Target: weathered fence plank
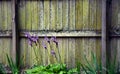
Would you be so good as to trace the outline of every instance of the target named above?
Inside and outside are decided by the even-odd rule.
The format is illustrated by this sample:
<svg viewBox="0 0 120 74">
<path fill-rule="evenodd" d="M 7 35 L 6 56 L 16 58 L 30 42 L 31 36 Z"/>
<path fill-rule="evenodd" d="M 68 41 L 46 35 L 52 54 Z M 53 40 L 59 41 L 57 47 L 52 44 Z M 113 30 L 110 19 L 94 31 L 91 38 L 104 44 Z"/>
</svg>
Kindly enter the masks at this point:
<svg viewBox="0 0 120 74">
<path fill-rule="evenodd" d="M 102 19 L 102 1 L 100 0 L 96 0 L 97 4 L 96 8 L 97 6 L 96 13 L 96 21 L 97 27 L 96 25 L 96 30 L 101 31 L 101 26 L 102 22 L 101 17 Z"/>
<path fill-rule="evenodd" d="M 50 30 L 56 30 L 56 9 L 57 5 L 56 1 L 51 1 L 50 4 Z"/>
<path fill-rule="evenodd" d="M 69 30 L 75 30 L 75 1 L 69 1 Z"/>
<path fill-rule="evenodd" d="M 2 30 L 2 2 L 0 2 L 0 30 Z"/>
<path fill-rule="evenodd" d="M 56 30 L 62 30 L 62 14 L 65 14 L 63 13 L 62 12 L 62 5 L 63 1 L 56 0 L 58 1 L 56 1 L 57 5 L 57 10 L 56 8 L 57 12 L 56 15 L 57 19 L 56 23 L 57 21 L 56 26 Z"/>
<path fill-rule="evenodd" d="M 32 26 L 31 28 L 32 16 L 32 12 L 31 8 L 32 6 L 31 1 L 26 1 L 25 10 L 26 8 L 25 12 L 25 16 L 26 24 L 25 22 L 26 26 L 26 30 L 31 30 Z"/>
<path fill-rule="evenodd" d="M 18 18 L 19 24 L 19 26 L 21 30 L 25 30 L 27 20 L 26 22 L 26 12 L 25 14 L 26 8 L 24 7 L 26 7 L 25 3 L 27 2 L 23 1 L 20 1 L 18 8 L 18 14 L 19 20 Z"/>
<path fill-rule="evenodd" d="M 63 29 L 64 30 L 68 30 L 68 0 L 65 0 L 64 2 L 63 0 L 62 11 L 64 14 L 62 14 L 62 23 L 63 27 L 62 25 Z"/>
<path fill-rule="evenodd" d="M 75 9 L 75 30 L 82 30 L 83 26 L 83 0 L 78 0 L 77 2 L 76 0 Z M 79 17 L 78 18 L 78 16 L 79 16 Z"/>
<path fill-rule="evenodd" d="M 6 17 L 7 21 L 7 30 L 12 30 L 12 25 L 11 20 L 12 22 L 12 6 L 11 1 L 8 1 L 7 4 L 7 19 Z"/>
<path fill-rule="evenodd" d="M 44 1 L 44 21 L 45 29 L 43 30 L 49 30 L 49 23 L 50 23 L 49 21 L 50 17 L 49 19 L 50 15 L 50 9 L 49 11 L 50 7 L 49 8 L 50 4 L 50 1 Z"/>
<path fill-rule="evenodd" d="M 88 16 L 89 18 L 89 0 L 83 0 L 83 28 L 84 30 L 88 30 L 89 21 Z"/>
<path fill-rule="evenodd" d="M 40 29 L 37 30 L 43 30 L 44 28 L 44 17 L 43 19 L 44 15 L 43 8 L 44 10 L 43 6 L 44 7 L 43 3 L 44 5 L 43 1 L 40 1 L 38 5 L 39 9 L 38 7 L 39 13 L 38 17 L 39 15 L 39 24 L 38 28 Z"/>
<path fill-rule="evenodd" d="M 89 10 L 89 21 L 88 28 L 91 30 L 96 30 L 97 23 L 96 20 L 97 22 L 96 17 L 97 19 L 96 12 L 96 8 L 97 10 L 96 4 L 96 0 L 90 0 L 89 3 L 90 1 Z"/>
</svg>

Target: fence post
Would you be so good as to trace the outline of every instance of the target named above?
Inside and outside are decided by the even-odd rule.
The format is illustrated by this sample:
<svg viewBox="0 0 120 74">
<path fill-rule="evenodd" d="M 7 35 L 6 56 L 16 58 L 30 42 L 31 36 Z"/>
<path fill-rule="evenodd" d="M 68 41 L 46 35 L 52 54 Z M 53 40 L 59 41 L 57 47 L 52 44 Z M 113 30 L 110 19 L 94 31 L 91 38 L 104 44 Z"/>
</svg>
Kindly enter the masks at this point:
<svg viewBox="0 0 120 74">
<path fill-rule="evenodd" d="M 106 44 L 107 40 L 106 37 L 107 39 L 106 30 L 107 32 L 106 25 L 106 0 L 102 0 L 102 47 L 101 54 L 102 58 L 101 56 L 102 67 L 106 68 L 106 49 L 107 45 Z M 106 71 L 104 70 L 102 70 L 102 74 L 106 74 Z"/>
<path fill-rule="evenodd" d="M 15 0 L 12 0 L 12 45 L 11 56 L 14 62 L 16 63 L 16 51 L 17 45 L 16 47 L 17 43 L 16 40 L 17 42 L 16 33 L 16 21 L 15 8 Z"/>
</svg>

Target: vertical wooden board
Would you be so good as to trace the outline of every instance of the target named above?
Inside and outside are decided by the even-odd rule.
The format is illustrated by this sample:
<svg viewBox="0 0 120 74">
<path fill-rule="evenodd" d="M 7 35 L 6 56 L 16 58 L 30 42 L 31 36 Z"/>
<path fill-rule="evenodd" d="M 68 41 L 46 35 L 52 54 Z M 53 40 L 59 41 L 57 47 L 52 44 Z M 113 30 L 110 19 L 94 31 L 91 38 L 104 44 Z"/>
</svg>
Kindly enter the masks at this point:
<svg viewBox="0 0 120 74">
<path fill-rule="evenodd" d="M 62 41 L 62 46 L 63 52 L 62 50 L 63 54 L 64 55 L 61 55 L 65 57 L 61 57 L 64 59 L 64 63 L 67 64 L 68 67 L 68 39 L 67 38 L 63 38 Z"/>
<path fill-rule="evenodd" d="M 83 28 L 84 30 L 88 30 L 89 28 L 88 29 L 89 22 L 89 18 L 88 20 L 89 14 L 89 0 L 83 0 Z"/>
<path fill-rule="evenodd" d="M 25 65 L 27 66 L 31 65 L 29 66 L 33 66 L 31 64 L 31 55 L 30 50 L 31 52 L 31 47 L 28 43 L 28 39 L 24 39 L 23 43 L 24 41 L 24 51 L 25 61 Z"/>
<path fill-rule="evenodd" d="M 53 46 L 51 47 L 48 42 L 45 42 L 46 47 L 47 45 L 47 50 L 45 49 L 43 49 L 44 51 L 43 50 L 44 54 L 45 59 L 44 57 L 45 60 L 44 62 L 45 64 L 46 65 L 47 65 L 51 63 L 54 63 L 55 59 L 54 56 L 51 55 L 51 50 L 55 50 L 55 46 L 54 48 L 52 43 L 51 45 Z"/>
<path fill-rule="evenodd" d="M 2 2 L 0 2 L 0 31 L 2 28 Z"/>
<path fill-rule="evenodd" d="M 97 26 L 96 29 L 99 30 L 101 30 L 102 20 L 102 0 L 96 0 L 97 7 L 96 5 L 97 9 L 96 10 L 96 20 L 97 24 L 96 22 Z"/>
<path fill-rule="evenodd" d="M 5 49 L 4 58 L 6 61 L 5 60 L 6 63 L 4 64 L 8 65 L 8 62 L 6 56 L 7 53 L 9 57 L 10 55 L 10 50 L 12 50 L 11 43 L 11 38 L 5 38 L 5 48 L 4 46 Z"/>
<path fill-rule="evenodd" d="M 29 52 L 29 49 L 25 49 L 27 48 L 27 44 L 28 44 L 26 41 L 26 39 L 22 38 L 20 42 L 21 50 L 21 59 L 23 56 L 23 62 L 24 60 L 23 64 L 24 66 L 28 66 L 29 62 L 28 63 L 29 58 L 26 56 L 30 55 L 26 53 Z"/>
<path fill-rule="evenodd" d="M 58 60 L 59 61 L 63 63 L 65 62 L 63 62 L 64 54 L 63 52 L 62 54 L 63 49 L 62 48 L 62 41 L 63 43 L 62 38 L 57 38 L 58 42 L 58 49 L 56 48 L 57 51 L 55 52 L 57 52 Z M 60 53 L 60 57 L 59 55 Z"/>
<path fill-rule="evenodd" d="M 66 52 L 64 51 L 66 51 L 64 43 L 64 40 L 66 39 L 62 38 L 60 39 L 62 40 L 61 45 L 62 49 L 61 50 L 61 59 L 62 63 L 65 63 L 65 56 Z"/>
<path fill-rule="evenodd" d="M 56 2 L 58 1 L 50 1 L 50 30 L 56 30 L 56 24 L 57 18 L 56 20 L 56 15 L 57 9 L 56 11 L 57 7 L 57 3 Z"/>
<path fill-rule="evenodd" d="M 38 5 L 39 9 L 38 7 L 39 15 L 39 21 L 38 19 L 39 24 L 38 28 L 39 30 L 43 30 L 44 28 L 44 5 L 43 1 L 38 1 Z"/>
<path fill-rule="evenodd" d="M 78 62 L 79 63 L 82 62 L 83 64 L 82 59 L 82 54 L 83 56 L 82 47 L 83 46 L 82 39 L 80 38 L 76 38 L 75 41 L 75 56 L 76 66 Z"/>
<path fill-rule="evenodd" d="M 8 2 L 4 1 L 2 3 L 2 29 L 5 30 L 7 29 L 7 3 Z"/>
<path fill-rule="evenodd" d="M 25 30 L 26 23 L 25 22 L 29 20 L 25 20 L 26 16 L 25 10 L 26 8 L 25 9 L 26 4 L 25 6 L 25 1 L 20 1 L 18 9 L 18 19 L 19 25 L 21 30 Z"/>
<path fill-rule="evenodd" d="M 118 62 L 118 53 L 117 55 L 119 47 L 118 43 L 119 45 L 119 40 L 116 38 L 111 38 L 110 47 L 110 51 L 111 49 L 110 53 L 111 52 L 109 57 L 110 57 L 111 64 L 115 58 L 114 58 L 116 54 L 116 63 L 119 63 Z M 116 64 L 116 65 L 117 65 L 118 64 Z"/>
<path fill-rule="evenodd" d="M 75 67 L 75 39 L 71 38 L 69 38 L 69 48 L 68 46 L 69 49 L 68 54 L 69 52 L 68 56 L 69 54 L 68 58 L 68 62 L 69 60 L 68 65 L 69 63 L 68 67 L 71 68 Z"/>
<path fill-rule="evenodd" d="M 89 38 L 88 44 L 89 42 L 88 47 L 89 56 L 91 56 L 89 58 L 91 61 L 93 61 L 92 57 L 92 53 L 96 56 L 97 56 L 96 51 L 96 39 L 94 38 Z M 94 62 L 91 62 L 91 64 L 92 63 Z"/>
<path fill-rule="evenodd" d="M 32 8 L 31 3 L 31 1 L 26 1 L 25 12 L 25 18 L 26 24 L 25 22 L 26 26 L 26 30 L 31 30 L 32 26 L 31 28 L 32 19 L 32 15 L 31 17 L 32 14 L 31 11 L 32 13 L 31 6 Z"/>
<path fill-rule="evenodd" d="M 23 37 L 21 40 L 20 38 L 20 57 L 21 59 L 24 55 L 23 62 L 24 64 L 25 61 L 24 50 L 24 46 L 22 45 L 25 45 Z"/>
<path fill-rule="evenodd" d="M 3 30 L 4 26 L 3 20 L 4 22 L 3 18 L 4 20 L 4 13 L 3 8 L 4 10 L 4 4 L 3 6 L 4 2 L 2 0 L 1 5 L 1 30 Z"/>
<path fill-rule="evenodd" d="M 63 1 L 56 0 L 58 1 L 56 1 L 57 3 L 57 10 L 56 8 L 57 12 L 56 15 L 57 13 L 56 17 L 57 16 L 56 29 L 57 31 L 62 30 L 62 3 Z"/>
<path fill-rule="evenodd" d="M 62 26 L 63 30 L 68 30 L 69 26 L 68 25 L 68 2 L 70 1 L 66 0 L 64 2 L 63 0 L 62 9 L 62 13 L 63 11 L 62 16 Z"/>
<path fill-rule="evenodd" d="M 112 3 L 112 19 L 111 17 L 112 21 L 111 24 L 112 22 L 111 26 L 114 30 L 115 29 L 119 26 L 117 26 L 118 17 L 117 19 L 118 15 L 117 17 L 118 13 L 118 0 L 113 0 Z"/>
<path fill-rule="evenodd" d="M 70 7 L 69 12 L 69 30 L 75 30 L 75 0 L 72 0 L 68 2 L 70 3 L 69 6 L 70 4 L 69 9 Z"/>
<path fill-rule="evenodd" d="M 83 44 L 83 50 L 82 50 L 84 54 L 83 53 L 83 58 L 85 58 L 86 57 L 89 62 L 91 59 L 91 54 L 90 49 L 91 51 L 90 47 L 89 43 L 90 45 L 90 42 L 89 38 L 83 38 L 83 42 L 82 40 Z M 86 61 L 85 60 L 85 62 L 86 62 Z"/>
<path fill-rule="evenodd" d="M 83 9 L 83 1 L 85 0 L 76 0 L 75 5 L 75 29 L 77 30 L 81 30 L 83 27 L 83 12 L 84 14 Z"/>
<path fill-rule="evenodd" d="M 90 51 L 92 51 L 95 55 L 96 53 L 96 38 L 89 38 L 89 45 Z"/>
<path fill-rule="evenodd" d="M 7 22 L 8 26 L 7 24 L 7 29 L 10 30 L 12 29 L 12 22 L 11 24 L 12 20 L 12 5 L 11 1 L 8 1 L 7 6 Z"/>
<path fill-rule="evenodd" d="M 120 51 L 120 39 L 117 39 L 118 43 L 117 46 L 117 54 L 116 52 L 117 56 L 117 64 L 119 64 L 120 62 L 120 53 L 119 55 Z M 114 50 L 114 49 L 113 48 L 113 50 Z M 119 67 L 120 67 L 120 66 L 119 65 Z"/>
<path fill-rule="evenodd" d="M 5 55 L 6 53 L 6 39 L 4 38 L 2 38 L 2 49 L 3 47 L 2 51 L 3 49 L 2 54 L 3 59 L 2 60 L 5 65 L 6 63 Z"/>
<path fill-rule="evenodd" d="M 58 53 L 56 48 L 56 44 L 53 42 L 51 42 L 51 47 L 47 48 L 50 50 L 48 51 L 50 55 L 50 63 L 54 63 L 58 62 Z M 54 57 L 51 53 L 51 50 L 54 50 L 55 54 L 56 53 Z M 56 57 L 55 58 L 55 56 L 56 56 Z"/>
<path fill-rule="evenodd" d="M 38 48 L 37 46 L 38 52 L 37 53 L 39 57 L 37 58 L 39 58 L 39 62 L 41 63 L 38 63 L 43 65 L 43 50 L 44 50 L 46 49 L 43 49 L 42 44 L 42 38 L 39 38 L 38 43 Z M 46 54 L 47 56 L 47 53 Z"/>
<path fill-rule="evenodd" d="M 32 30 L 38 30 L 38 16 L 39 12 L 38 14 L 38 8 L 37 1 L 32 1 L 31 3 L 32 7 L 31 5 L 31 11 L 32 15 L 31 13 L 32 19 Z"/>
<path fill-rule="evenodd" d="M 44 55 L 43 54 L 44 52 L 43 51 L 45 50 L 42 45 L 42 42 L 43 38 L 39 38 L 39 55 L 37 55 L 41 57 L 40 60 L 41 64 L 44 65 L 43 63 L 44 57 L 43 58 Z M 46 52 L 46 54 L 47 54 L 47 53 Z"/>
<path fill-rule="evenodd" d="M 50 1 L 44 1 L 44 20 L 45 30 L 49 30 L 49 23 L 50 11 Z"/>
<path fill-rule="evenodd" d="M 2 38 L 0 38 L 0 64 L 2 61 L 3 56 L 2 58 L 3 51 L 2 44 Z"/>
<path fill-rule="evenodd" d="M 117 18 L 117 24 L 119 28 L 120 26 L 120 0 L 118 0 L 118 6 L 117 11 L 118 9 Z"/>
<path fill-rule="evenodd" d="M 97 18 L 96 15 L 96 7 L 97 9 L 96 4 L 96 0 L 90 0 L 89 11 L 89 23 L 88 28 L 91 30 L 96 30 L 96 23 L 97 25 L 96 18 Z"/>
<path fill-rule="evenodd" d="M 101 39 L 97 38 L 95 44 L 96 42 L 96 53 L 98 62 L 100 63 L 101 57 Z"/>
</svg>

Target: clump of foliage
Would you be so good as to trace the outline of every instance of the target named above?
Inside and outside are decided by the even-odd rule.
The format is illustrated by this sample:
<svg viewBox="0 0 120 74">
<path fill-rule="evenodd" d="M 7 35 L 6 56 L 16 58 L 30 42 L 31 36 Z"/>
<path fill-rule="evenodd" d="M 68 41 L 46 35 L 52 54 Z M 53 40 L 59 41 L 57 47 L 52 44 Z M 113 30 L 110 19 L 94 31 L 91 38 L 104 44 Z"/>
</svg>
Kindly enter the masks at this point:
<svg viewBox="0 0 120 74">
<path fill-rule="evenodd" d="M 19 61 L 19 66 L 16 61 L 16 63 L 15 63 L 12 58 L 7 55 L 9 54 L 6 55 L 7 57 L 8 64 L 11 70 L 12 74 L 19 74 L 20 73 L 19 70 L 23 62 L 23 61 L 22 57 Z M 18 59 L 18 58 L 17 57 L 17 59 Z"/>
<path fill-rule="evenodd" d="M 80 62 L 78 67 L 80 67 L 78 68 L 82 70 L 78 72 L 81 74 L 81 73 L 84 74 L 82 73 L 89 74 L 102 74 L 102 71 L 106 71 L 107 73 L 108 74 L 117 74 L 116 60 L 116 53 L 114 56 L 114 60 L 110 61 L 109 62 L 107 58 L 107 67 L 106 68 L 102 66 L 101 60 L 100 63 L 98 62 L 97 58 L 93 52 L 91 52 L 91 61 L 88 60 L 86 56 L 84 56 L 85 64 L 83 64 Z M 80 68 L 81 66 L 82 68 L 83 69 Z"/>
<path fill-rule="evenodd" d="M 33 73 L 38 74 L 71 74 L 78 71 L 77 70 L 76 68 L 67 70 L 66 64 L 62 63 L 60 52 L 59 48 L 59 44 L 55 36 L 53 36 L 50 38 L 49 39 L 46 35 L 43 41 L 42 40 L 42 45 L 45 50 L 45 52 L 47 56 L 51 56 L 51 54 L 53 58 L 55 58 L 57 63 L 49 64 L 48 64 L 45 66 L 37 63 L 41 62 L 40 61 L 39 58 L 36 53 L 36 49 L 33 49 L 36 57 L 37 65 L 38 66 L 31 68 L 33 69 L 29 69 L 25 71 L 27 74 L 35 74 Z M 32 47 L 37 46 L 35 45 L 40 45 L 39 41 L 38 38 L 39 40 L 38 36 L 34 35 L 36 36 L 32 36 L 28 33 L 25 33 L 25 34 L 28 39 L 28 44 Z M 55 43 L 55 49 L 53 46 Z M 39 52 L 42 53 L 44 52 Z M 50 59 L 49 60 L 50 62 Z"/>
<path fill-rule="evenodd" d="M 3 65 L 2 64 L 1 62 L 0 65 L 0 74 L 6 74 L 6 72 Z"/>
<path fill-rule="evenodd" d="M 80 63 L 80 66 L 83 68 L 81 70 L 83 71 L 80 71 L 86 74 L 102 74 L 102 64 L 100 63 L 98 63 L 97 59 L 94 53 L 92 51 L 91 53 L 91 61 L 88 61 L 87 57 L 85 56 L 84 55 L 85 64 Z"/>
<path fill-rule="evenodd" d="M 66 64 L 62 64 L 58 63 L 56 64 L 50 64 L 46 66 L 42 66 L 41 64 L 41 66 L 37 66 L 31 69 L 26 70 L 26 74 L 72 74 L 76 72 L 77 72 L 77 68 L 67 70 Z"/>
</svg>

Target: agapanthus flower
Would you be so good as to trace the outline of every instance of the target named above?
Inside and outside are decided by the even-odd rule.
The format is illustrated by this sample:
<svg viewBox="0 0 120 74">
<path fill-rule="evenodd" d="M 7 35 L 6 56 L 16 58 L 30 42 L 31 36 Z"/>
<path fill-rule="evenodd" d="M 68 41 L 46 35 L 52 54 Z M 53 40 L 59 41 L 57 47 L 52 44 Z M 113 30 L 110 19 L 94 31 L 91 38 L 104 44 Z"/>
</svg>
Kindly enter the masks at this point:
<svg viewBox="0 0 120 74">
<path fill-rule="evenodd" d="M 27 32 L 25 32 L 25 37 L 29 38 L 30 40 L 31 36 L 28 32 Z"/>
<path fill-rule="evenodd" d="M 32 43 L 35 43 L 37 46 L 37 43 L 38 39 L 39 39 L 37 35 L 35 36 L 31 36 L 27 31 L 25 34 L 25 37 L 29 38 L 28 39 L 28 44 L 32 46 Z"/>
<path fill-rule="evenodd" d="M 52 36 L 50 40 L 54 42 L 54 44 L 55 42 L 57 46 L 58 44 L 58 42 L 55 36 Z"/>
<path fill-rule="evenodd" d="M 50 43 L 50 39 L 46 36 L 45 36 L 44 40 L 48 42 L 49 43 Z"/>
<path fill-rule="evenodd" d="M 31 36 L 31 38 L 30 38 L 32 42 L 36 43 L 37 44 L 39 38 L 37 37 L 39 36 Z"/>
</svg>

